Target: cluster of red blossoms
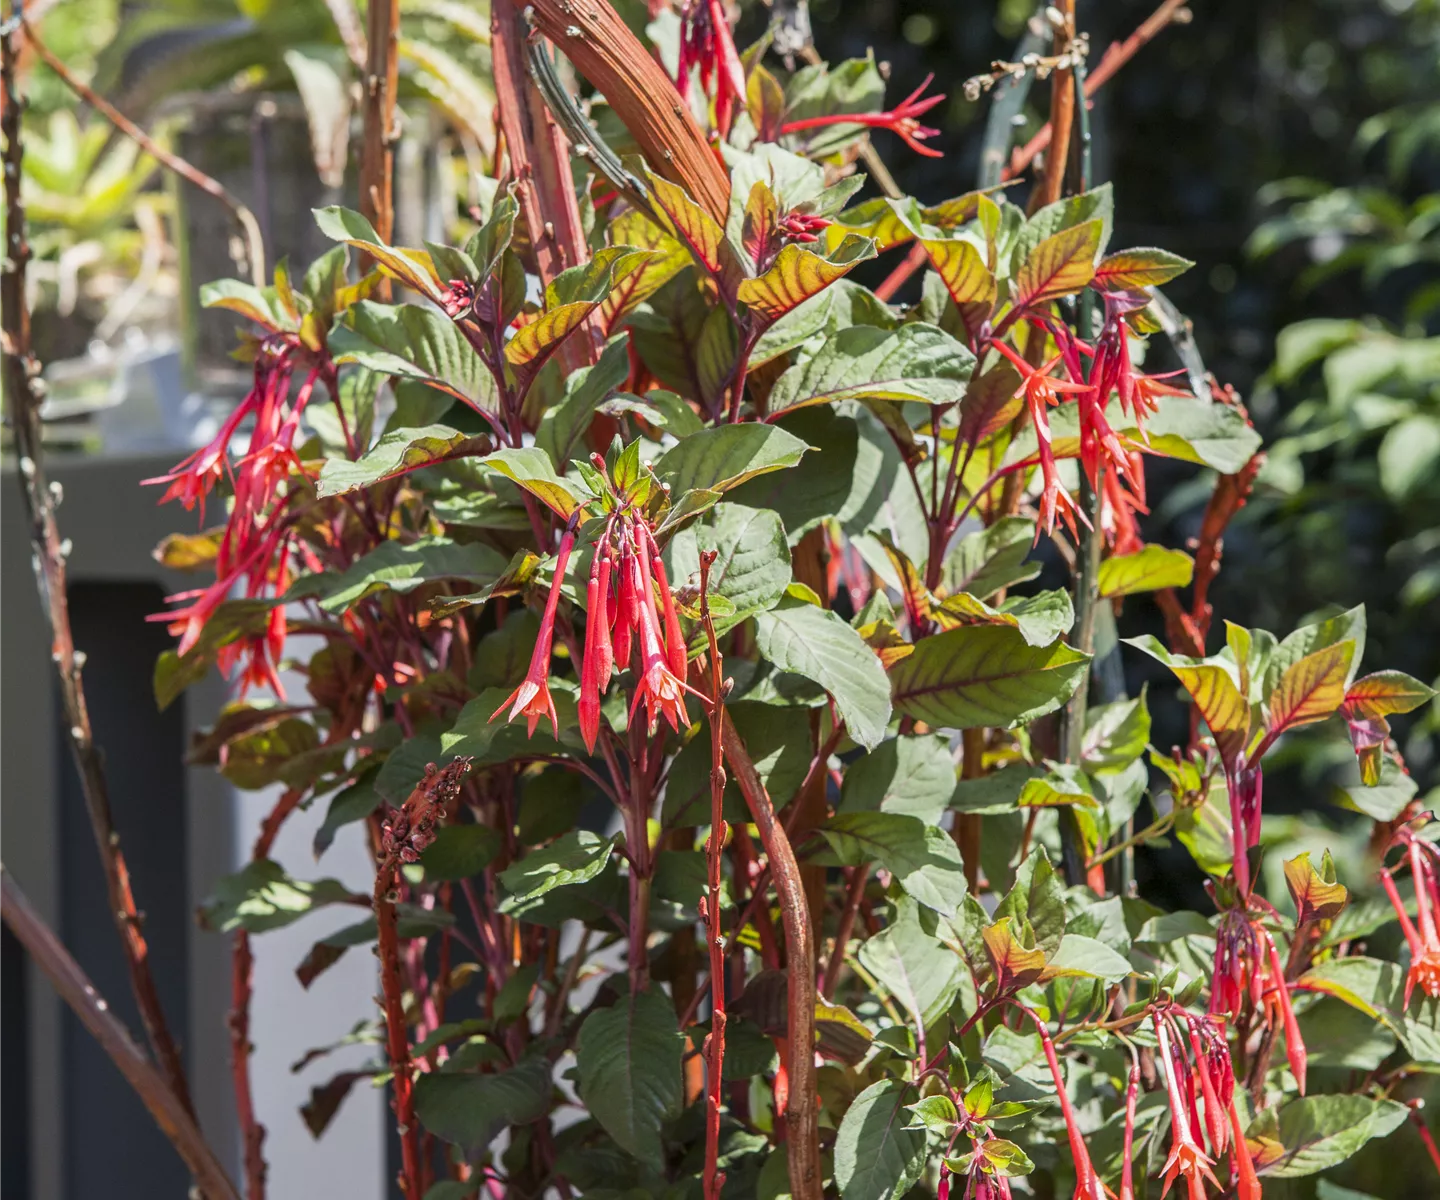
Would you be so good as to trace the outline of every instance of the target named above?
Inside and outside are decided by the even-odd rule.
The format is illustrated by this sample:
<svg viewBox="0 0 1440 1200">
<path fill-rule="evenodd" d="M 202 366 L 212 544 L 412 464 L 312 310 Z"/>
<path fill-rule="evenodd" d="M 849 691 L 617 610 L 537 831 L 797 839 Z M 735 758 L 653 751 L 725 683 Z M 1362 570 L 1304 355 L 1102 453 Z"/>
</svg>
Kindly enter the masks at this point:
<svg viewBox="0 0 1440 1200">
<path fill-rule="evenodd" d="M 714 99 L 716 125 L 722 137 L 727 137 L 736 112 L 745 107 L 747 89 L 744 69 L 738 54 L 724 9 L 723 0 L 691 0 L 682 10 L 682 29 L 676 83 L 682 94 L 687 94 L 691 72 L 698 68 L 702 89 Z"/>
<path fill-rule="evenodd" d="M 662 716 L 678 732 L 690 724 L 685 706 L 687 649 L 674 599 L 650 522 L 636 506 L 627 504 L 611 510 L 593 549 L 587 591 L 584 649 L 580 664 L 579 726 L 587 747 L 592 753 L 599 733 L 601 700 L 615 671 L 636 667 L 631 720 L 643 701 L 646 707 L 649 731 L 653 737 Z M 551 586 L 526 678 L 492 715 L 494 721 L 508 707 L 510 721 L 524 713 L 532 735 L 541 716 L 547 716 L 557 734 L 558 723 L 548 681 L 560 590 L 574 545 L 580 514 L 579 510 L 566 526 L 558 549 Z M 591 460 L 603 473 L 604 459 L 595 454 Z"/>
<path fill-rule="evenodd" d="M 1396 842 L 1404 847 L 1405 855 L 1395 866 L 1381 869 L 1380 879 L 1395 910 L 1409 949 L 1411 960 L 1406 979 L 1405 1002 L 1407 1006 L 1417 983 L 1429 997 L 1440 997 L 1440 934 L 1437 930 L 1437 913 L 1440 907 L 1440 847 L 1417 836 L 1413 828 L 1404 825 L 1397 833 Z M 1409 866 L 1414 888 L 1417 919 L 1412 921 L 1392 876 L 1401 864 Z"/>
<path fill-rule="evenodd" d="M 289 497 L 279 495 L 292 471 L 301 469 L 293 448 L 301 417 L 320 374 L 314 366 L 291 399 L 291 387 L 297 349 L 291 340 L 272 334 L 256 346 L 253 386 L 210 442 L 177 465 L 169 474 L 143 482 L 169 485 L 160 502 L 178 499 L 188 510 L 199 504 L 203 521 L 205 500 L 222 479 L 229 479 L 234 499 L 214 560 L 216 579 L 210 586 L 166 597 L 172 603 L 189 601 L 188 605 L 149 618 L 166 622 L 171 633 L 180 637 L 178 651 L 182 656 L 195 645 L 216 609 L 237 591 L 250 598 L 283 591 L 291 583 L 293 554 L 307 555 L 306 569 L 319 569 L 307 547 L 291 538 L 286 513 Z M 286 624 L 283 606 L 273 607 L 263 633 L 248 635 L 222 647 L 217 657 L 222 670 L 230 676 L 241 663 L 241 688 L 266 685 L 283 695 L 276 669 L 285 639 Z M 230 447 L 245 420 L 254 420 L 245 455 L 231 462 Z"/>
<path fill-rule="evenodd" d="M 1279 918 L 1262 898 L 1251 896 L 1251 909 L 1228 908 L 1218 927 L 1209 1013 L 1237 1019 L 1247 1007 L 1254 1013 L 1263 1013 L 1268 1023 L 1278 1022 L 1284 1030 L 1287 1060 L 1302 1096 L 1306 1087 L 1307 1053 L 1291 1003 L 1285 968 L 1271 934 L 1263 923 L 1263 917 Z"/>
<path fill-rule="evenodd" d="M 1133 367 L 1123 317 L 1127 306 L 1106 294 L 1106 319 L 1094 343 L 1083 341 L 1065 324 L 1042 319 L 1032 322 L 1038 332 L 1047 332 L 1057 340 L 1058 352 L 1041 366 L 1033 366 L 998 337 L 989 342 L 1019 370 L 1022 382 L 1016 394 L 1025 401 L 1038 439 L 1036 458 L 1041 469 L 1042 489 L 1037 531 L 1053 532 L 1057 513 L 1075 536 L 1077 519 L 1088 526 L 1090 521 L 1060 481 L 1047 410 L 1073 395 L 1079 418 L 1079 462 L 1091 487 L 1102 490 L 1105 502 L 1102 523 L 1116 553 L 1132 552 L 1142 544 L 1134 514 L 1147 512 L 1143 460 L 1139 450 L 1126 448 L 1104 412 L 1112 394 L 1118 397 L 1121 412 L 1132 420 L 1143 438 L 1143 420 L 1157 409 L 1159 396 L 1189 394 L 1166 382 L 1165 376 L 1139 374 Z M 1058 366 L 1064 367 L 1062 377 L 1050 374 Z M 1087 377 L 1083 360 L 1091 360 Z"/>
</svg>

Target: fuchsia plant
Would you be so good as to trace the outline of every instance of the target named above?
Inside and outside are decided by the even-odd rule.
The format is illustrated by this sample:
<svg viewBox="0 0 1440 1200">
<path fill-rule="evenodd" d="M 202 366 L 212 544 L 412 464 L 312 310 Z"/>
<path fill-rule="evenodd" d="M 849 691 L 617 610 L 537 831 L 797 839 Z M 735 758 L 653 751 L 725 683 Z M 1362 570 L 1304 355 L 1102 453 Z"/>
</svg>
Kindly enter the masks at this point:
<svg viewBox="0 0 1440 1200">
<path fill-rule="evenodd" d="M 248 1194 L 266 1185 L 248 1093 L 248 938 L 331 903 L 374 911 L 315 945 L 296 971 L 306 986 L 352 947 L 375 943 L 381 978 L 370 1067 L 318 1087 L 304 1117 L 318 1135 L 359 1077 L 388 1086 L 402 1149 L 398 1183 L 410 1199 L 550 1195 L 952 1197 L 1262 1194 L 1263 1181 L 1326 1170 L 1405 1122 L 1437 1041 L 1440 867 L 1424 805 L 1379 785 L 1405 777 L 1387 722 L 1434 695 L 1399 671 L 1360 676 L 1365 614 L 1347 611 L 1279 638 L 1231 623 L 1213 655 L 1208 598 L 1226 527 L 1260 468 L 1259 439 L 1238 399 L 1196 369 L 1141 371 L 1164 353 L 1159 288 L 1192 265 L 1158 248 L 1110 249 L 1116 197 L 1088 181 L 1084 54 L 1071 3 L 1052 10 L 1054 146 L 1033 189 L 989 187 L 931 204 L 906 196 L 863 197 L 857 165 L 869 129 L 891 130 L 910 152 L 938 154 L 928 79 L 890 110 L 873 61 L 785 70 L 759 45 L 739 54 L 722 4 L 681 6 L 674 83 L 607 5 L 495 4 L 499 144 L 476 219 L 450 244 L 396 247 L 363 215 L 332 207 L 315 218 L 337 246 L 297 277 L 283 262 L 270 288 L 217 284 L 205 298 L 246 318 L 255 385 L 212 442 L 155 483 L 203 517 L 224 498 L 224 523 L 166 543 L 160 558 L 210 577 L 163 615 L 180 640 L 156 668 L 161 703 L 216 666 L 237 693 L 195 751 L 242 787 L 285 785 L 249 867 L 219 884 L 204 920 L 236 938 L 235 1074 L 246 1122 Z M 1375 819 L 1372 861 L 1346 863 L 1350 887 L 1380 886 L 1393 907 L 1352 905 L 1329 857 L 1283 863 L 1293 914 L 1265 867 L 1264 758 L 1282 738 L 1323 721 L 1348 730 L 1360 764 L 1356 806 Z M 1157 598 L 1170 640 L 1129 638 L 1182 688 L 1193 712 L 1186 746 L 1154 748 L 1147 695 L 1090 694 L 1101 629 L 1135 624 L 1144 593 Z M 326 807 L 316 856 L 347 826 L 360 830 L 377 863 L 372 896 L 288 874 L 267 856 L 280 823 L 309 803 Z M 1162 456 L 1215 481 L 1195 554 L 1144 542 L 1147 466 Z M 1208 878 L 1209 910 L 1164 913 L 1135 892 L 1133 854 L 1173 834 Z M 547 39 L 602 93 L 642 153 L 622 159 L 563 88 Z M 857 264 L 902 248 L 926 270 L 914 302 L 894 305 L 850 278 Z M 1376 1026 L 1360 1053 L 1325 1032 L 1357 1017 Z M 1377 955 L 1403 935 L 1406 977 Z M 320 648 L 280 674 L 302 631 Z M 1045 562 L 1067 585 L 1031 589 Z"/>
<path fill-rule="evenodd" d="M 1217 471 L 1224 502 L 1202 552 L 1212 578 L 1224 525 L 1253 478 L 1258 442 L 1238 402 L 1195 395 L 1170 374 L 1140 372 L 1134 350 L 1153 331 L 1152 291 L 1189 265 L 1158 249 L 1106 253 L 1113 200 L 1103 187 L 1027 212 L 994 189 L 927 206 L 908 198 L 852 201 L 862 131 L 884 127 L 924 154 L 927 81 L 891 111 L 852 103 L 868 65 L 782 77 L 735 47 L 721 6 L 698 2 L 682 12 L 678 89 L 704 110 L 705 151 L 621 166 L 593 148 L 591 244 L 560 249 L 564 270 L 536 273 L 517 234 L 547 200 L 500 160 L 490 215 L 460 248 L 387 246 L 357 214 L 326 209 L 320 227 L 343 244 L 295 282 L 283 270 L 267 292 L 228 284 L 211 298 L 257 321 L 256 387 L 217 439 L 161 481 L 188 506 L 229 485 L 229 521 L 201 539 L 216 580 L 168 617 L 183 637 L 156 677 L 165 698 L 214 661 L 245 686 L 272 686 L 287 629 L 318 633 L 326 647 L 304 668 L 311 704 L 285 708 L 239 699 L 206 741 L 227 773 L 331 799 L 327 830 L 362 821 L 375 847 L 386 1049 L 410 1195 L 697 1187 L 697 1194 L 1012 1195 L 1011 1179 L 1038 1170 L 1086 1200 L 1171 1188 L 1259 1197 L 1263 1178 L 1322 1166 L 1397 1123 L 1405 1046 L 1354 1086 L 1309 1068 L 1305 1016 L 1356 996 L 1343 981 L 1362 966 L 1332 867 L 1287 862 L 1294 922 L 1261 894 L 1262 758 L 1286 731 L 1343 713 L 1370 779 L 1396 766 L 1382 723 L 1430 694 L 1395 672 L 1356 680 L 1364 616 L 1351 612 L 1281 640 L 1231 625 L 1223 653 L 1206 658 L 1204 591 L 1187 615 L 1172 596 L 1196 571 L 1188 555 L 1143 542 L 1146 458 L 1164 454 Z M 1149 759 L 1168 789 L 1150 792 L 1145 698 L 1086 704 L 1095 611 L 1165 588 L 1182 642 L 1134 641 L 1171 670 L 1196 707 L 1190 747 Z M 1212 875 L 1216 915 L 1157 913 L 1114 872 L 1138 846 L 1173 829 Z M 1415 985 L 1436 992 L 1433 848 L 1408 812 L 1393 827 L 1416 885 L 1418 925 L 1386 869 L 1380 869 L 1412 956 L 1404 996 L 1366 996 L 1367 1011 L 1404 1011 Z M 895 309 L 844 277 L 859 261 L 909 243 L 930 266 L 918 305 Z M 252 928 L 278 866 L 258 860 L 207 913 L 218 928 Z M 1030 547 L 1050 538 L 1075 565 L 1074 589 L 1024 594 Z M 626 971 L 595 992 L 578 987 L 609 940 L 625 947 Z M 617 807 L 618 833 L 577 818 L 592 795 Z M 372 303 L 379 271 L 428 304 Z M 322 941 L 300 969 L 308 981 L 344 949 Z M 707 207 L 715 164 L 724 161 L 729 208 Z M 546 82 L 571 137 L 595 136 Z M 378 265 L 352 284 L 347 245 Z M 585 1157 L 604 1138 L 622 1153 L 611 1167 Z M 624 90 L 608 97 L 623 117 L 646 100 Z M 249 448 L 232 460 L 226 446 L 251 417 Z M 1044 1061 L 1046 1083 L 1024 1082 L 1026 1054 Z M 309 1119 L 319 1129 L 339 1098 L 328 1090 Z M 795 152 L 830 130 L 815 161 Z"/>
</svg>

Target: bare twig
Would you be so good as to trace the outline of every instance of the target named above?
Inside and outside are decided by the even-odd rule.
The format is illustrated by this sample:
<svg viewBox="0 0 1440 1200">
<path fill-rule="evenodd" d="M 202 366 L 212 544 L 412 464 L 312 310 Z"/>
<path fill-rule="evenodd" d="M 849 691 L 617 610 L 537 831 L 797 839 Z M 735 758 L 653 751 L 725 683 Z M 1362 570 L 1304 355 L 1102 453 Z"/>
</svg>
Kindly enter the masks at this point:
<svg viewBox="0 0 1440 1200">
<path fill-rule="evenodd" d="M 66 558 L 70 548 L 60 534 L 54 517 L 58 490 L 48 482 L 44 468 L 40 408 L 43 397 L 40 367 L 31 350 L 29 314 L 25 294 L 25 276 L 29 253 L 20 188 L 23 147 L 20 131 L 21 103 L 15 88 L 16 41 L 13 29 L 0 38 L 0 73 L 3 77 L 3 127 L 7 246 L 0 281 L 0 347 L 3 351 L 5 391 L 30 530 L 37 587 L 49 626 L 68 738 L 106 880 L 108 904 L 117 927 L 139 1011 L 160 1070 L 179 1108 L 193 1113 L 183 1061 L 160 1002 L 118 832 L 113 820 L 101 756 L 95 745 L 81 675 L 85 655 L 75 650 L 68 609 Z"/>
<path fill-rule="evenodd" d="M 252 281 L 258 288 L 265 283 L 265 250 L 259 225 L 252 211 L 219 183 L 184 159 L 155 142 L 146 132 L 75 76 L 40 39 L 30 21 L 22 18 L 21 24 L 27 39 L 41 60 L 78 96 L 157 161 L 224 205 L 231 213 L 244 233 Z"/>
<path fill-rule="evenodd" d="M 728 714 L 721 715 L 724 751 L 766 851 L 779 902 L 786 941 L 788 1102 L 785 1114 L 790 1184 L 795 1200 L 821 1200 L 822 1190 L 814 1064 L 816 985 L 815 947 L 803 885 L 794 851 L 775 815 L 772 802 L 745 746 Z"/>
<path fill-rule="evenodd" d="M 1088 103 L 1102 86 L 1142 48 L 1169 25 L 1187 23 L 1190 18 L 1187 0 L 1166 0 L 1123 42 L 1111 43 L 1094 69 L 1089 74 L 1084 90 Z M 1010 180 L 1022 172 L 1052 143 L 1053 124 L 1047 123 L 1027 144 L 1014 152 L 1001 178 Z"/>
<path fill-rule="evenodd" d="M 1053 72 L 1049 126 L 1053 132 L 1052 143 L 1054 148 L 1047 158 L 1044 174 L 1029 205 L 1032 212 L 1059 199 L 1063 191 L 1075 111 L 1075 93 L 1072 70 L 1067 67 Z M 1057 10 L 1061 19 L 1056 22 L 1054 33 L 1054 48 L 1057 55 L 1063 54 L 1075 36 L 1075 0 L 1059 0 Z"/>
<path fill-rule="evenodd" d="M 239 1200 L 237 1192 L 189 1111 L 114 1014 L 68 951 L 33 909 L 9 873 L 0 866 L 0 914 L 32 960 L 123 1075 L 190 1170 L 197 1183 L 210 1200 Z"/>
</svg>

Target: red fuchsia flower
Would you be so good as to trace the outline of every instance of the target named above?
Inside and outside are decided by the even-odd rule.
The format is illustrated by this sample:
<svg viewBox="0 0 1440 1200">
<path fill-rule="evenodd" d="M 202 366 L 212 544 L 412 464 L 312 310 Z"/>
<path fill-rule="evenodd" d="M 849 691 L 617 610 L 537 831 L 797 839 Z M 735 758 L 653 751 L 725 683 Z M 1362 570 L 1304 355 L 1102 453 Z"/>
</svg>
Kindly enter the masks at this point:
<svg viewBox="0 0 1440 1200">
<path fill-rule="evenodd" d="M 799 243 L 813 243 L 817 241 L 820 233 L 834 222 L 830 219 L 814 214 L 790 212 L 778 224 L 778 230 L 786 240 Z"/>
<path fill-rule="evenodd" d="M 920 98 L 934 78 L 933 73 L 926 76 L 922 84 L 894 109 L 879 113 L 843 113 L 811 117 L 785 123 L 780 130 L 780 134 L 792 134 L 836 124 L 857 124 L 873 128 L 886 128 L 898 136 L 915 152 L 926 157 L 943 157 L 943 152 L 920 144 L 923 140 L 940 135 L 940 130 L 921 125 L 918 119 L 945 99 L 944 93 Z"/>
<path fill-rule="evenodd" d="M 1133 1173 L 1133 1147 L 1140 1074 L 1139 1057 L 1131 1046 L 1131 1065 L 1127 1082 L 1123 1139 L 1121 1183 L 1118 1200 L 1134 1200 Z"/>
<path fill-rule="evenodd" d="M 251 413 L 258 398 L 256 391 L 252 390 L 225 422 L 211 442 L 184 459 L 168 474 L 143 480 L 141 485 L 170 484 L 160 500 L 161 505 L 177 498 L 187 510 L 194 508 L 198 501 L 200 508 L 200 518 L 203 525 L 206 498 L 229 468 L 228 449 L 241 422 Z"/>
<path fill-rule="evenodd" d="M 1412 922 L 1393 880 L 1392 869 L 1381 869 L 1380 880 L 1395 910 L 1410 951 L 1411 961 L 1406 980 L 1405 1002 L 1407 1007 L 1417 983 L 1431 998 L 1440 996 L 1440 938 L 1437 934 L 1435 911 L 1440 898 L 1434 865 L 1427 857 L 1428 845 L 1421 843 L 1409 829 L 1401 829 L 1400 836 L 1408 843 L 1407 856 L 1413 879 L 1419 926 Z"/>
<path fill-rule="evenodd" d="M 1225 1113 L 1234 1097 L 1234 1074 L 1227 1044 L 1212 1019 L 1198 1018 L 1187 1012 L 1182 1012 L 1202 1091 L 1204 1103 L 1204 1128 L 1213 1152 L 1217 1157 L 1225 1152 L 1229 1131 Z"/>
<path fill-rule="evenodd" d="M 1303 1096 L 1306 1090 L 1307 1052 L 1291 1003 L 1285 970 L 1273 940 L 1268 933 L 1262 930 L 1260 935 L 1266 944 L 1270 981 L 1270 990 L 1267 995 L 1272 1021 L 1278 1013 L 1285 1033 L 1287 1060 L 1296 1079 L 1299 1093 Z"/>
<path fill-rule="evenodd" d="M 1026 1009 L 1039 1035 L 1060 1104 L 1077 1177 L 1077 1184 L 1074 1196 L 1075 1200 L 1107 1200 L 1106 1190 L 1095 1169 L 1067 1091 L 1065 1082 L 1052 1039 L 1044 1023 Z"/>
<path fill-rule="evenodd" d="M 1152 1017 L 1160 1045 L 1159 1060 L 1163 1063 L 1171 1116 L 1172 1142 L 1171 1151 L 1163 1169 L 1164 1185 L 1162 1196 L 1166 1194 L 1177 1177 L 1184 1175 L 1190 1200 L 1204 1200 L 1206 1180 L 1220 1187 L 1212 1171 L 1212 1164 L 1196 1137 L 1192 1122 L 1192 1105 L 1182 1085 L 1182 1073 L 1188 1084 L 1189 1071 L 1184 1059 L 1172 1044 L 1168 1019 L 1155 1012 Z"/>
<path fill-rule="evenodd" d="M 1261 1200 L 1262 1190 L 1249 1149 L 1244 1137 L 1234 1096 L 1227 1109 L 1233 1150 L 1231 1160 L 1236 1200 Z"/>
<path fill-rule="evenodd" d="M 1051 443 L 1051 431 L 1048 419 L 1048 409 L 1061 403 L 1061 394 L 1086 393 L 1090 385 L 1052 377 L 1049 372 L 1061 362 L 1062 355 L 1057 355 L 1038 368 L 1030 364 L 1003 342 L 995 341 L 994 346 L 1020 371 L 1023 383 L 1015 395 L 1024 397 L 1036 432 L 1043 485 L 1037 534 L 1053 532 L 1057 508 L 1074 536 L 1076 532 L 1075 516 L 1088 527 L 1090 522 L 1060 481 Z"/>
<path fill-rule="evenodd" d="M 475 288 L 469 281 L 461 279 L 451 279 L 447 284 L 441 295 L 440 304 L 447 316 L 454 320 L 465 314 L 473 307 L 475 299 Z"/>
<path fill-rule="evenodd" d="M 728 136 L 735 113 L 745 106 L 747 88 L 744 70 L 735 45 L 722 0 L 693 0 L 683 8 L 680 49 L 676 82 L 682 93 L 687 91 L 691 70 L 698 67 L 702 88 L 713 97 L 717 129 L 722 139 Z"/>
<path fill-rule="evenodd" d="M 666 648 L 661 639 L 659 616 L 656 610 L 653 584 L 647 555 L 640 551 L 633 554 L 629 560 L 633 588 L 639 597 L 638 614 L 641 667 L 631 711 L 632 719 L 643 700 L 647 710 L 649 729 L 652 737 L 662 715 L 677 732 L 690 725 L 684 703 L 685 684 L 671 669 Z"/>
<path fill-rule="evenodd" d="M 613 653 L 610 640 L 609 595 L 611 560 L 608 546 L 597 547 L 587 588 L 587 619 L 584 658 L 581 668 L 581 688 L 578 709 L 581 731 L 588 750 L 592 753 L 598 733 L 601 697 L 608 686 L 613 668 Z"/>
<path fill-rule="evenodd" d="M 554 735 L 558 736 L 558 720 L 548 682 L 554 627 L 560 594 L 568 561 L 574 542 L 577 519 L 573 517 L 562 537 L 558 551 L 551 586 L 532 657 L 525 679 L 495 711 L 489 720 L 493 722 L 508 705 L 511 709 L 506 722 L 512 721 L 523 712 L 527 718 L 527 736 L 533 736 L 540 716 L 548 716 Z"/>
</svg>

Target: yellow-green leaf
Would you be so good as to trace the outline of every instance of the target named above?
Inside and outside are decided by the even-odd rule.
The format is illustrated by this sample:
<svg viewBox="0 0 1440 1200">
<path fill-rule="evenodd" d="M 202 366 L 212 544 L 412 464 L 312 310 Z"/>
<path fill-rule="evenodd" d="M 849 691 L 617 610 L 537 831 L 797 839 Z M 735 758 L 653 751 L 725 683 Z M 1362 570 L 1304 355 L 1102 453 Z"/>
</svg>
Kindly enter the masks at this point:
<svg viewBox="0 0 1440 1200">
<path fill-rule="evenodd" d="M 1015 309 L 1021 309 L 1079 291 L 1092 281 L 1103 231 L 1103 221 L 1097 218 L 1063 230 L 1042 240 L 1031 252 L 1015 276 L 1011 300 Z"/>
<path fill-rule="evenodd" d="M 438 303 L 442 297 L 442 290 L 428 255 L 421 251 L 389 246 L 382 242 L 370 222 L 359 213 L 337 206 L 314 210 L 315 221 L 323 233 L 334 240 L 344 242 L 363 251 L 379 263 L 388 272 L 413 290 Z"/>
<path fill-rule="evenodd" d="M 1101 563 L 1098 574 L 1099 594 L 1104 597 L 1114 597 L 1161 589 L 1187 586 L 1192 581 L 1194 564 L 1191 556 L 1180 550 L 1151 545 L 1133 554 L 1112 556 Z"/>
<path fill-rule="evenodd" d="M 949 239 L 927 239 L 922 243 L 931 262 L 953 300 L 958 304 L 992 302 L 996 294 L 996 282 L 975 245 L 964 238 Z"/>
<path fill-rule="evenodd" d="M 1137 248 L 1115 253 L 1104 258 L 1096 269 L 1093 282 L 1097 288 L 1117 290 L 1133 290 L 1158 286 L 1168 282 L 1188 270 L 1194 263 L 1170 252 L 1153 248 Z"/>
<path fill-rule="evenodd" d="M 826 256 L 794 243 L 783 246 L 769 269 L 759 277 L 742 281 L 738 286 L 737 297 L 768 323 L 776 320 L 850 271 L 858 263 L 874 255 L 874 244 L 867 238 L 849 235 Z"/>
<path fill-rule="evenodd" d="M 1346 640 L 1307 655 L 1286 669 L 1277 686 L 1268 699 L 1269 724 L 1272 731 L 1278 731 L 1322 720 L 1333 714 L 1345 699 L 1347 678 L 1356 646 L 1354 641 Z"/>
</svg>

